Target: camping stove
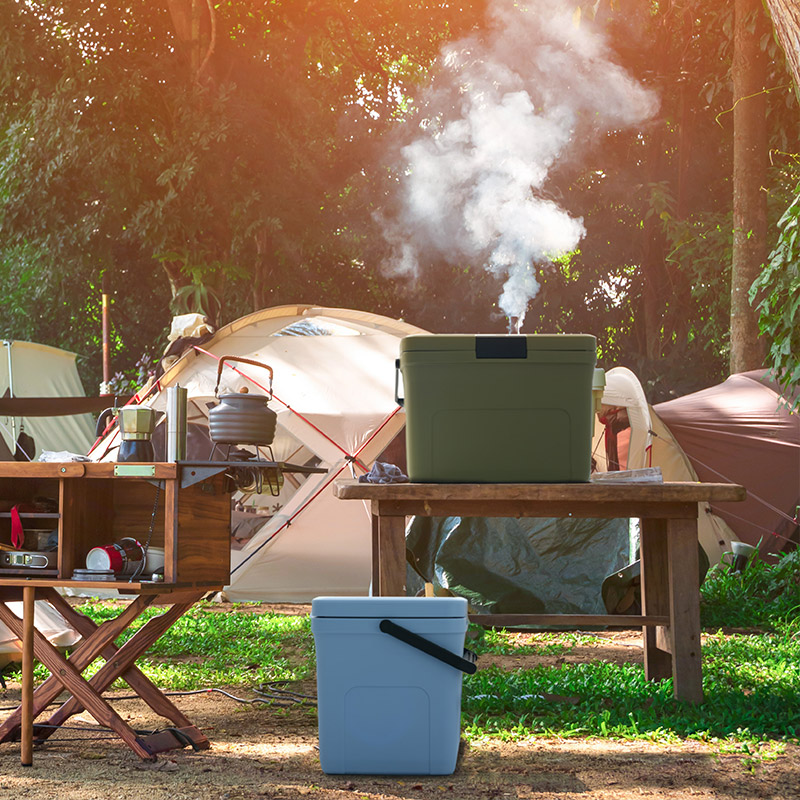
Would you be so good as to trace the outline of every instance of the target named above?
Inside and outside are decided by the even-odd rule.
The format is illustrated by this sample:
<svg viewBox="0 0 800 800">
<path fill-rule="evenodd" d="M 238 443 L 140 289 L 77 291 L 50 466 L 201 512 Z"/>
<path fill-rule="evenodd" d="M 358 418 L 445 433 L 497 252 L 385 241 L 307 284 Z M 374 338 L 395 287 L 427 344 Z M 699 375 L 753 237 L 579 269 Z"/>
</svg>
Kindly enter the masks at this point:
<svg viewBox="0 0 800 800">
<path fill-rule="evenodd" d="M 225 475 L 237 490 L 246 494 L 261 494 L 265 492 L 265 488 L 274 497 L 279 496 L 284 484 L 284 477 L 280 466 L 274 460 L 268 461 L 261 460 L 258 449 L 254 455 L 241 450 L 229 455 L 229 461 L 242 463 L 230 463 Z M 267 447 L 271 455 L 272 455 L 271 447 Z"/>
</svg>

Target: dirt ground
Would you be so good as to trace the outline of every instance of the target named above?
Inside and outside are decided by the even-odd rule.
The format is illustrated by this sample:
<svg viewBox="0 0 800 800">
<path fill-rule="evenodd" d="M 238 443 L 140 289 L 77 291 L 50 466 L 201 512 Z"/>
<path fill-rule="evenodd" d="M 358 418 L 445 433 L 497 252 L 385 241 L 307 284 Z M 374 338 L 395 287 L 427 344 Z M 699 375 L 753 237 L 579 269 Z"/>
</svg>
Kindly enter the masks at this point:
<svg viewBox="0 0 800 800">
<path fill-rule="evenodd" d="M 434 798 L 549 800 L 597 800 L 649 798 L 653 800 L 773 798 L 784 800 L 800 799 L 800 748 L 790 745 L 774 760 L 758 760 L 754 765 L 746 754 L 724 755 L 713 747 L 697 743 L 674 745 L 587 740 L 532 739 L 518 742 L 482 741 L 462 744 L 456 771 L 450 776 L 391 776 L 325 775 L 318 760 L 316 716 L 308 707 L 283 708 L 238 703 L 222 694 L 215 692 L 172 698 L 212 742 L 211 750 L 195 752 L 188 748 L 161 754 L 155 763 L 141 762 L 120 740 L 92 730 L 93 718 L 85 712 L 70 722 L 83 730 L 63 730 L 34 750 L 33 767 L 21 767 L 18 743 L 0 745 L 0 798 L 29 798 L 33 800 L 97 800 L 115 797 L 126 800 L 236 800 L 312 798 L 318 800 L 412 800 Z M 599 633 L 599 643 L 579 648 L 565 657 L 482 656 L 481 665 L 491 661 L 509 667 L 580 660 L 642 662 L 637 632 Z M 166 724 L 138 700 L 118 700 L 114 706 L 134 728 L 155 729 Z M 0 697 L 0 706 L 6 708 L 19 699 L 19 686 L 11 683 Z M 269 609 L 298 614 L 298 607 L 273 607 Z M 313 681 L 296 690 L 314 694 Z M 232 695 L 255 697 L 242 689 L 232 689 Z"/>
</svg>

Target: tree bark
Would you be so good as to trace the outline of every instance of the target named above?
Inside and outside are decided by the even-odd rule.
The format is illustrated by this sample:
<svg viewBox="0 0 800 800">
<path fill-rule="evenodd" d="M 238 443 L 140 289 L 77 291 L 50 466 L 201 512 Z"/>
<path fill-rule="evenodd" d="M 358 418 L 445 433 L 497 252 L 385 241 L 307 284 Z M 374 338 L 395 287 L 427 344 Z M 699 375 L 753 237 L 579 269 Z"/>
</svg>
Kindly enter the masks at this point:
<svg viewBox="0 0 800 800">
<path fill-rule="evenodd" d="M 796 92 L 800 101 L 800 6 L 796 0 L 766 0 L 766 4 L 770 12 L 775 31 L 779 42 L 785 53 L 788 66 L 793 77 Z"/>
<path fill-rule="evenodd" d="M 759 335 L 756 310 L 749 304 L 748 291 L 767 258 L 766 190 L 767 152 L 766 106 L 765 83 L 768 66 L 766 52 L 759 46 L 763 35 L 770 30 L 761 0 L 735 0 L 734 55 L 732 72 L 734 95 L 733 248 L 731 282 L 730 371 L 734 373 L 760 368 L 764 362 L 767 347 Z"/>
</svg>

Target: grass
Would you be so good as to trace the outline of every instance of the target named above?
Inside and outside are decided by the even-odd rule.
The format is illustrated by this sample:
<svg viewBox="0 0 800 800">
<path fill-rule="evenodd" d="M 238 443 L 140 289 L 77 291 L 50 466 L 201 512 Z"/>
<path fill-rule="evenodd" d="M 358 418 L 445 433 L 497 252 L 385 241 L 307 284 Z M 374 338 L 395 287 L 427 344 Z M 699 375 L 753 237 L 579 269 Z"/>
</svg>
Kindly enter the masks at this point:
<svg viewBox="0 0 800 800">
<path fill-rule="evenodd" d="M 246 604 L 239 604 L 242 612 L 221 613 L 215 603 L 200 602 L 185 614 L 136 662 L 145 675 L 164 690 L 182 691 L 213 687 L 247 687 L 269 682 L 302 680 L 314 675 L 315 666 L 310 621 L 307 617 L 272 614 L 246 613 Z M 90 601 L 77 606 L 80 611 L 99 623 L 116 616 L 120 608 L 112 602 Z M 156 608 L 146 610 L 116 642 L 120 646 L 150 619 L 163 612 Z M 49 674 L 44 666 L 37 663 L 34 674 L 36 681 L 44 680 Z M 102 666 L 103 660 L 99 659 L 82 674 L 89 678 Z M 113 688 L 120 688 L 125 685 L 118 681 Z M 12 672 L 10 676 L 19 680 L 19 675 Z"/>
<path fill-rule="evenodd" d="M 779 635 L 737 635 L 729 637 L 718 634 L 711 636 L 704 648 L 704 686 L 706 702 L 699 707 L 673 700 L 671 681 L 648 682 L 640 665 L 593 662 L 551 667 L 543 666 L 509 672 L 492 666 L 465 679 L 463 709 L 466 734 L 473 737 L 490 735 L 508 739 L 547 734 L 562 737 L 586 736 L 667 741 L 690 738 L 708 741 L 730 739 L 751 742 L 766 739 L 793 740 L 800 730 L 800 641 Z"/>
<path fill-rule="evenodd" d="M 510 670 L 487 666 L 463 680 L 462 729 L 467 739 L 491 738 L 512 739 L 534 736 L 595 737 L 660 742 L 699 740 L 714 743 L 719 753 L 739 753 L 750 766 L 777 755 L 788 741 L 796 744 L 800 729 L 800 557 L 794 552 L 772 567 L 755 558 L 741 575 L 725 567 L 712 570 L 702 589 L 702 615 L 706 638 L 703 648 L 704 705 L 694 706 L 673 700 L 671 681 L 648 682 L 640 665 L 596 661 Z M 242 690 L 277 680 L 301 680 L 313 677 L 315 669 L 313 640 L 308 617 L 251 612 L 246 603 L 225 614 L 214 603 L 200 603 L 184 616 L 136 663 L 161 689 L 177 691 L 216 687 Z M 488 630 L 468 645 L 482 655 L 566 655 L 577 647 L 598 641 L 596 634 L 556 631 L 527 634 Z M 119 612 L 113 604 L 99 601 L 85 603 L 79 608 L 99 623 Z M 145 612 L 133 630 L 159 611 Z M 46 677 L 46 670 L 37 664 L 36 680 Z"/>
<path fill-rule="evenodd" d="M 760 559 L 756 552 L 750 559 L 745 569 L 739 574 L 731 568 L 719 564 L 711 570 L 701 589 L 701 614 L 704 627 L 718 628 L 745 627 L 776 630 L 790 624 L 799 630 L 797 621 L 800 610 L 800 548 L 782 556 L 776 565 L 771 565 Z"/>
</svg>

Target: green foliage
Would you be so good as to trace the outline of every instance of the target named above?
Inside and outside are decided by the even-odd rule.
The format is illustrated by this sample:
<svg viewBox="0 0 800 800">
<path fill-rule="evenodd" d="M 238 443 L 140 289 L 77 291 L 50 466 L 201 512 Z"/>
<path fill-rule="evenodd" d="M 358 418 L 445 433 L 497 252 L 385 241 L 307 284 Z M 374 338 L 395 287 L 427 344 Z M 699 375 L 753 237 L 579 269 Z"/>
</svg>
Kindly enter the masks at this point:
<svg viewBox="0 0 800 800">
<path fill-rule="evenodd" d="M 223 304 L 218 295 L 212 288 L 202 284 L 193 284 L 181 287 L 174 295 L 171 305 L 171 310 L 174 315 L 178 315 L 190 313 L 198 313 L 208 318 L 214 325 L 218 319 Z"/>
<path fill-rule="evenodd" d="M 102 379 L 101 304 L 100 276 L 79 268 L 65 273 L 46 252 L 26 244 L 0 251 L 0 292 L 6 299 L 0 319 L 0 337 L 42 343 L 75 352 L 84 387 L 88 394 L 96 393 Z M 168 291 L 165 277 L 153 263 L 137 258 L 135 253 L 127 253 L 125 266 L 119 268 L 121 279 L 128 287 L 111 292 L 111 312 L 110 351 L 112 372 L 126 372 L 136 376 L 140 371 L 137 361 L 139 354 L 152 348 L 155 330 L 159 335 L 168 325 L 169 314 L 152 301 L 153 292 Z M 137 279 L 127 281 L 134 273 Z"/>
<path fill-rule="evenodd" d="M 532 308 L 543 330 L 581 330 L 598 335 L 602 366 L 628 365 L 642 380 L 652 403 L 711 385 L 727 376 L 730 307 L 729 290 L 732 237 L 732 119 L 729 69 L 732 55 L 732 5 L 685 0 L 664 4 L 620 0 L 614 3 L 581 3 L 582 9 L 606 29 L 614 57 L 659 96 L 659 112 L 637 130 L 613 132 L 594 147 L 583 141 L 575 164 L 564 164 L 554 178 L 553 192 L 561 195 L 570 211 L 583 217 L 587 231 L 569 275 L 546 272 L 542 289 Z M 774 223 L 782 211 L 773 199 L 784 194 L 786 155 L 798 132 L 797 102 L 774 41 L 769 37 L 760 44 L 773 55 L 766 96 L 769 144 L 774 165 L 765 189 L 770 199 L 768 223 Z"/>
<path fill-rule="evenodd" d="M 781 556 L 777 564 L 768 564 L 755 553 L 751 556 L 743 572 L 734 571 L 733 564 L 720 563 L 711 569 L 701 587 L 701 612 L 703 625 L 707 627 L 755 627 L 767 629 L 783 629 L 788 622 L 800 616 L 800 550 L 794 550 Z"/>
<path fill-rule="evenodd" d="M 147 383 L 149 379 L 155 375 L 157 360 L 149 352 L 145 351 L 130 372 L 117 371 L 108 382 L 108 393 L 118 397 L 132 396 Z"/>
<path fill-rule="evenodd" d="M 599 640 L 591 635 L 569 631 L 549 633 L 538 633 L 533 641 L 528 634 L 489 629 L 485 630 L 478 625 L 470 625 L 470 631 L 475 635 L 469 646 L 476 654 L 519 655 L 542 655 L 557 656 L 571 651 L 575 646 L 596 644 Z"/>
<path fill-rule="evenodd" d="M 773 370 L 789 405 L 800 412 L 800 296 L 800 184 L 794 199 L 778 222 L 780 233 L 778 241 L 763 270 L 750 289 L 750 302 L 755 304 L 759 314 L 759 328 L 770 342 L 769 358 Z"/>
<path fill-rule="evenodd" d="M 79 0 L 64 4 L 30 0 L 0 3 L 0 283 L 10 300 L 5 333 L 79 351 L 87 387 L 99 382 L 98 276 L 107 274 L 113 293 L 113 370 L 129 374 L 144 349 L 158 349 L 171 310 L 200 307 L 220 324 L 260 307 L 299 301 L 358 307 L 397 316 L 434 331 L 505 330 L 505 321 L 495 307 L 499 284 L 475 264 L 432 262 L 424 280 L 410 287 L 381 274 L 387 251 L 377 214 L 391 204 L 397 181 L 387 153 L 424 124 L 419 95 L 435 73 L 441 44 L 465 35 L 481 35 L 489 23 L 484 0 L 396 0 L 258 3 L 248 0 L 214 3 L 214 41 L 206 4 L 129 2 L 121 5 Z M 575 5 L 607 35 L 612 58 L 659 95 L 660 110 L 654 118 L 631 132 L 611 131 L 598 142 L 578 138 L 544 190 L 575 216 L 583 216 L 588 235 L 572 258 L 541 269 L 541 291 L 529 310 L 528 330 L 595 333 L 600 343 L 603 366 L 628 365 L 643 379 L 652 402 L 708 385 L 723 376 L 727 355 L 728 293 L 717 288 L 726 281 L 731 232 L 731 5 L 690 0 L 662 3 L 589 1 Z M 767 97 L 770 146 L 778 164 L 798 133 L 797 104 L 775 52 Z M 778 266 L 763 278 L 776 301 L 761 324 L 783 360 L 798 349 L 788 335 L 796 286 Z M 202 14 L 199 46 L 187 35 L 179 16 L 193 7 Z M 781 194 L 777 170 L 765 188 L 772 197 Z M 777 45 L 767 36 L 760 46 L 771 51 Z"/>
<path fill-rule="evenodd" d="M 246 687 L 277 680 L 303 680 L 313 676 L 315 667 L 313 645 L 310 634 L 310 621 L 308 617 L 269 614 L 249 613 L 246 603 L 232 613 L 223 613 L 212 603 L 199 603 L 185 614 L 148 651 L 146 657 L 137 662 L 147 676 L 163 689 L 189 690 L 207 687 Z M 118 615 L 119 607 L 100 601 L 89 601 L 78 608 L 98 623 Z M 143 613 L 116 643 L 121 645 L 152 617 L 162 612 L 157 608 Z"/>
<path fill-rule="evenodd" d="M 376 278 L 375 265 L 366 267 L 360 247 L 371 224 L 371 210 L 354 189 L 367 181 L 373 145 L 398 123 L 443 40 L 475 22 L 481 0 L 354 3 L 215 3 L 212 41 L 208 6 L 181 0 L 158 6 L 139 0 L 121 6 L 85 0 L 59 5 L 33 0 L 0 4 L 0 27 L 9 34 L 0 43 L 0 246 L 5 280 L 12 285 L 16 273 L 6 264 L 21 248 L 52 271 L 52 283 L 68 284 L 75 315 L 80 318 L 90 285 L 105 271 L 115 295 L 117 313 L 130 296 L 143 308 L 139 322 L 146 341 L 130 345 L 136 334 L 112 313 L 121 341 L 115 354 L 124 371 L 164 330 L 171 300 L 198 305 L 219 323 L 262 306 L 303 300 L 383 309 L 390 293 Z M 181 14 L 195 8 L 202 16 L 200 49 L 187 32 Z M 25 318 L 20 313 L 12 320 L 21 339 Z M 98 337 L 90 335 L 78 350 L 94 349 Z M 49 342 L 65 347 L 70 325 L 63 325 L 63 341 Z M 158 264 L 163 278 L 149 280 Z M 27 338 L 44 339 L 37 328 Z"/>
<path fill-rule="evenodd" d="M 508 671 L 497 667 L 484 668 L 464 679 L 463 721 L 465 733 L 470 737 L 491 736 L 518 738 L 526 736 L 593 737 L 671 741 L 689 738 L 705 741 L 732 741 L 757 743 L 765 739 L 794 739 L 800 730 L 800 708 L 794 700 L 800 688 L 800 644 L 795 637 L 781 636 L 741 636 L 730 637 L 714 636 L 704 648 L 704 705 L 692 706 L 673 699 L 671 681 L 647 682 L 641 665 L 594 662 L 558 667 L 537 666 L 532 669 Z"/>
</svg>

